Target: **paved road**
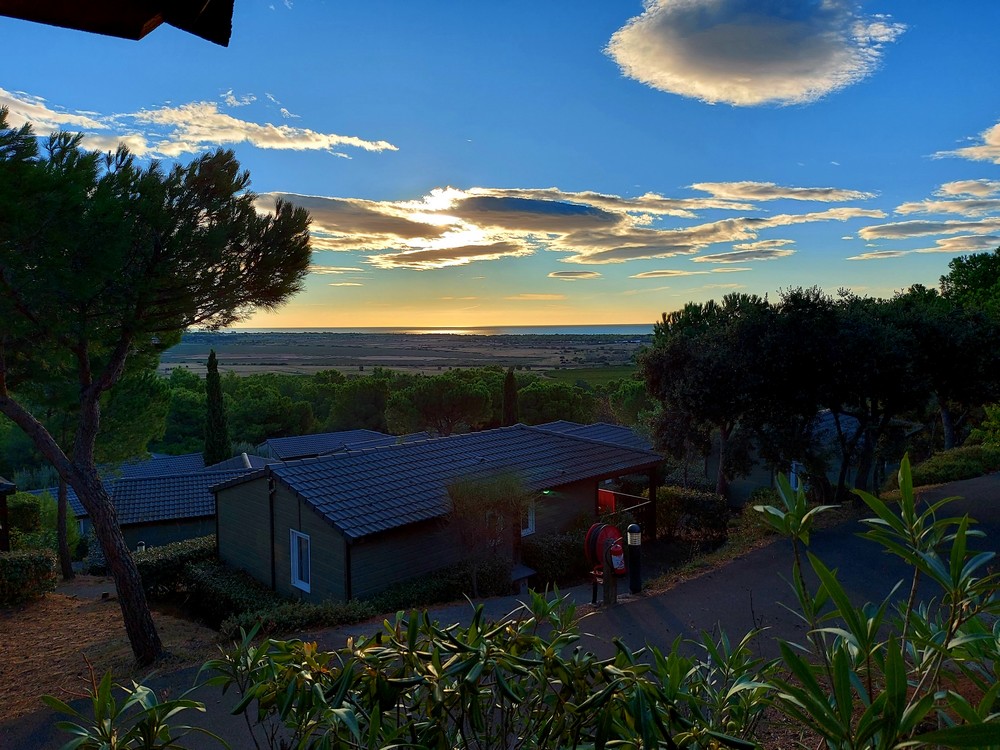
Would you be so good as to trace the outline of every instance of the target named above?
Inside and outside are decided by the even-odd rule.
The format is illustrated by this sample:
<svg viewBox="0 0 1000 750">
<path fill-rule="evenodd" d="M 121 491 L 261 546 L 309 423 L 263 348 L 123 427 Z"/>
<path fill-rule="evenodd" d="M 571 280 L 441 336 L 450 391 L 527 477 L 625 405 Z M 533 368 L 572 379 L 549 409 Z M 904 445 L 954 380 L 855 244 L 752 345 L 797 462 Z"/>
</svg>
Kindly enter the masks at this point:
<svg viewBox="0 0 1000 750">
<path fill-rule="evenodd" d="M 701 630 L 722 627 L 735 640 L 755 626 L 768 629 L 757 645 L 764 655 L 777 654 L 775 638 L 798 641 L 805 637 L 802 623 L 779 603 L 792 604 L 792 594 L 784 578 L 790 575 L 792 556 L 788 543 L 775 543 L 656 596 L 627 597 L 619 606 L 598 612 L 584 621 L 586 647 L 603 656 L 613 653 L 612 638 L 619 637 L 634 648 L 647 643 L 666 648 L 677 635 L 694 636 Z M 905 574 L 904 566 L 877 546 L 856 536 L 860 524 L 850 524 L 814 533 L 810 550 L 839 571 L 839 577 L 855 602 L 881 600 Z M 977 546 L 997 551 L 1000 540 L 1000 473 L 989 476 L 948 485 L 927 492 L 928 499 L 957 495 L 964 498 L 951 507 L 955 513 L 969 512 L 988 536 Z M 53 728 L 54 718 L 49 711 L 40 711 L 0 728 L 0 749 L 37 750 L 60 747 L 68 737 Z M 202 690 L 196 696 L 207 704 L 207 715 L 186 717 L 191 722 L 210 728 L 227 739 L 234 748 L 253 747 L 241 718 L 228 716 L 233 697 L 222 697 L 215 688 Z M 193 684 L 197 670 L 187 669 L 157 677 L 148 684 L 158 690 L 168 689 L 174 696 Z M 330 648 L 342 645 L 347 635 L 371 632 L 371 626 L 336 629 L 306 636 Z M 516 597 L 487 600 L 486 606 L 489 617 L 499 618 L 518 606 Z M 438 608 L 434 615 L 442 622 L 463 621 L 471 610 L 467 605 Z M 566 591 L 575 601 L 582 603 L 590 602 L 590 585 Z M 190 742 L 192 748 L 215 748 L 215 743 L 199 740 Z"/>
</svg>

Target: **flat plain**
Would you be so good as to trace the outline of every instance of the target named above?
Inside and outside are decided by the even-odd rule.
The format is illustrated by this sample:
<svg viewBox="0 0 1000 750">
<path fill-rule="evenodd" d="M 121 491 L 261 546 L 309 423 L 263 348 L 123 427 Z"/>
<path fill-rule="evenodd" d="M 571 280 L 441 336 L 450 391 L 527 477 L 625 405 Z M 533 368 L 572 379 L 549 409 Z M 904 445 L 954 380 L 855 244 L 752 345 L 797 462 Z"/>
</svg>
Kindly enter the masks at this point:
<svg viewBox="0 0 1000 750">
<path fill-rule="evenodd" d="M 506 335 L 382 333 L 193 331 L 185 334 L 181 342 L 161 355 L 160 371 L 164 373 L 178 366 L 200 374 L 204 373 L 209 351 L 215 349 L 222 370 L 243 375 L 260 372 L 308 374 L 331 369 L 347 374 L 364 374 L 377 367 L 414 373 L 433 374 L 450 369 L 495 365 L 545 371 L 568 368 L 628 367 L 642 347 L 651 343 L 652 335 L 586 334 L 526 334 Z"/>
</svg>

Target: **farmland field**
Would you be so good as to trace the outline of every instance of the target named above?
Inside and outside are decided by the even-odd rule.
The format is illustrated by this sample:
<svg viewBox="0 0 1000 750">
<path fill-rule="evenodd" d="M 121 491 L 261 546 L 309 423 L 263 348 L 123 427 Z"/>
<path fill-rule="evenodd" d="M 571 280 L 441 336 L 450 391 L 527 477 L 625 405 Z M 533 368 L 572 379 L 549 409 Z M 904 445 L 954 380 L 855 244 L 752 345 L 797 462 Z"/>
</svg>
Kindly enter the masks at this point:
<svg viewBox="0 0 1000 750">
<path fill-rule="evenodd" d="M 160 366 L 161 373 L 180 366 L 203 375 L 210 349 L 216 350 L 221 370 L 245 374 L 260 372 L 306 374 L 332 369 L 348 374 L 363 374 L 375 367 L 430 374 L 450 369 L 491 365 L 541 371 L 572 383 L 582 378 L 593 384 L 627 376 L 633 369 L 633 356 L 653 337 L 615 334 L 552 334 L 484 335 L 316 332 L 215 332 L 197 331 L 185 334 L 182 342 L 163 353 Z"/>
</svg>

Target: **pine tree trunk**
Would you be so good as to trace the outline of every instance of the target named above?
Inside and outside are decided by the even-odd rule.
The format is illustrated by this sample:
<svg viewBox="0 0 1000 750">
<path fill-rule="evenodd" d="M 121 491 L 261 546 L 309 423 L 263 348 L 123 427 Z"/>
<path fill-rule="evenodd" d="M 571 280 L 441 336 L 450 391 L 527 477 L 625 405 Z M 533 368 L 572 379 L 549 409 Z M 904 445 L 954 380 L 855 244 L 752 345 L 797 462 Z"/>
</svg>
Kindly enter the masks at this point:
<svg viewBox="0 0 1000 750">
<path fill-rule="evenodd" d="M 58 553 L 63 580 L 67 581 L 72 580 L 75 576 L 72 565 L 72 556 L 68 545 L 67 524 L 67 485 L 64 479 L 60 478 L 58 489 L 57 510 L 57 533 Z"/>
<path fill-rule="evenodd" d="M 955 426 L 951 411 L 947 403 L 943 401 L 940 404 L 940 411 L 943 433 L 944 450 L 948 450 L 955 447 Z"/>
<path fill-rule="evenodd" d="M 720 428 L 720 439 L 719 462 L 717 476 L 716 493 L 723 497 L 727 497 L 728 489 L 728 480 L 725 473 L 725 463 L 727 455 L 728 442 L 731 430 L 727 425 Z"/>
<path fill-rule="evenodd" d="M 88 512 L 98 541 L 103 551 L 108 569 L 114 580 L 128 638 L 138 664 L 147 666 L 161 656 L 163 649 L 143 589 L 139 572 L 118 525 L 115 509 L 109 496 L 94 471 L 78 468 L 82 481 L 74 488 Z"/>
</svg>

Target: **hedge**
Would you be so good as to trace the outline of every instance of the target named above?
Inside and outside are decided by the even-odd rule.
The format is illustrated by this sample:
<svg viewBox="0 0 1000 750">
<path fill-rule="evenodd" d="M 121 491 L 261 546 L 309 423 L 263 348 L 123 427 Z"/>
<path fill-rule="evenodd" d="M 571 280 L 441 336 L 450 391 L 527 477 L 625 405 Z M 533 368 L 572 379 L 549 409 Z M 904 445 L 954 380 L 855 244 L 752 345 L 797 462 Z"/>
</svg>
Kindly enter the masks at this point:
<svg viewBox="0 0 1000 750">
<path fill-rule="evenodd" d="M 208 536 L 148 548 L 144 551 L 135 553 L 134 558 L 142 579 L 143 587 L 147 595 L 154 598 L 163 597 L 180 591 L 188 587 L 184 568 L 189 564 L 214 559 L 216 552 L 215 535 Z"/>
<path fill-rule="evenodd" d="M 270 635 L 321 627 L 333 627 L 362 621 L 378 614 L 456 600 L 469 593 L 471 584 L 471 563 L 465 563 L 400 583 L 368 599 L 357 599 L 346 602 L 326 601 L 321 603 L 291 602 L 283 599 L 241 572 L 226 568 L 220 564 L 200 563 L 188 567 L 187 575 L 191 581 L 191 603 L 207 623 L 216 625 L 224 637 L 235 638 L 241 629 L 247 631 L 258 625 L 262 634 Z M 511 562 L 501 557 L 495 557 L 479 562 L 477 576 L 481 596 L 505 595 L 511 591 Z"/>
<path fill-rule="evenodd" d="M 1000 449 L 979 445 L 967 445 L 961 447 L 936 453 L 928 459 L 912 468 L 912 480 L 915 487 L 974 478 L 1000 470 Z M 898 488 L 898 477 L 894 474 L 883 487 L 886 491 Z"/>
<path fill-rule="evenodd" d="M 237 615 L 274 608 L 286 603 L 280 596 L 242 571 L 230 568 L 215 560 L 206 560 L 185 565 L 183 572 L 183 578 L 188 597 L 188 604 L 207 625 L 218 629 L 222 622 Z"/>
<path fill-rule="evenodd" d="M 716 540 L 724 538 L 727 533 L 730 511 L 727 500 L 717 493 L 699 489 L 676 486 L 662 486 L 657 488 L 656 503 L 657 529 L 659 537 L 677 537 L 686 536 Z"/>
<path fill-rule="evenodd" d="M 0 553 L 0 605 L 6 606 L 19 603 L 41 597 L 47 592 L 54 590 L 56 582 L 56 558 L 50 550 L 25 550 L 21 551 Z"/>
</svg>

